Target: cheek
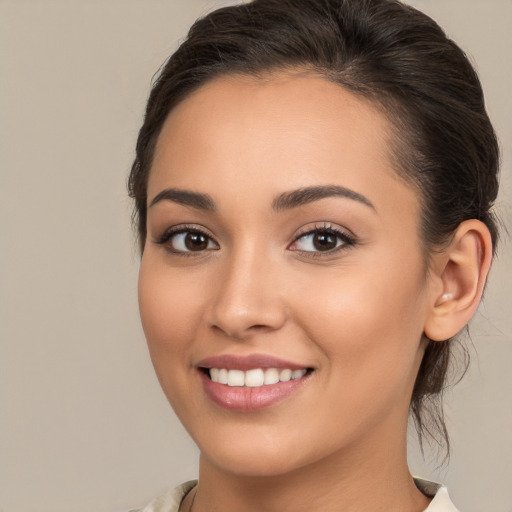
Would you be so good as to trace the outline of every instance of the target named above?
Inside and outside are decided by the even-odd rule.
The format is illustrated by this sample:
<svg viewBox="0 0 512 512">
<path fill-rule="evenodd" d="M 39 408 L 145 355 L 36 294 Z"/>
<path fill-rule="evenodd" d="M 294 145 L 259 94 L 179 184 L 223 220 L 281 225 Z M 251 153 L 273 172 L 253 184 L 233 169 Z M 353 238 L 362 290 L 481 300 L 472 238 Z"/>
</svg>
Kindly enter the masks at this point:
<svg viewBox="0 0 512 512">
<path fill-rule="evenodd" d="M 296 305 L 297 321 L 322 351 L 327 362 L 343 389 L 362 394 L 367 394 L 386 383 L 390 386 L 408 384 L 415 378 L 421 347 L 420 343 L 423 330 L 424 316 L 422 298 L 423 278 L 415 265 L 408 273 L 407 268 L 401 267 L 401 272 L 381 272 L 378 267 L 360 272 L 355 268 L 345 268 L 327 279 L 318 279 L 307 286 L 308 294 L 296 294 L 302 301 Z M 304 289 L 304 282 L 299 286 Z"/>
<path fill-rule="evenodd" d="M 178 356 L 187 345 L 187 341 L 191 339 L 201 319 L 201 308 L 200 303 L 201 291 L 197 289 L 196 280 L 191 280 L 184 272 L 179 273 L 159 262 L 153 262 L 150 254 L 144 254 L 139 273 L 138 293 L 140 313 L 143 327 L 153 362 L 158 372 L 159 358 L 167 355 Z"/>
<path fill-rule="evenodd" d="M 201 298 L 204 294 L 204 287 L 201 287 L 200 280 L 190 279 L 187 273 L 179 272 L 158 261 L 154 262 L 149 252 L 143 256 L 139 274 L 138 294 L 141 319 L 151 358 L 157 377 L 166 396 L 178 416 L 184 421 L 184 414 L 189 408 L 197 410 L 199 404 L 195 402 L 196 398 L 189 394 L 190 382 L 193 372 L 191 348 L 202 319 Z"/>
<path fill-rule="evenodd" d="M 422 290 L 424 286 L 422 276 L 416 267 L 412 269 L 403 268 L 399 271 L 384 270 L 379 264 L 373 265 L 346 266 L 325 274 L 317 273 L 313 279 L 305 273 L 301 276 L 296 276 L 295 283 L 296 288 L 292 295 L 298 298 L 295 309 L 299 312 L 296 319 L 298 323 L 304 322 L 304 327 L 314 325 L 323 329 L 330 338 L 340 336 L 357 345 L 364 341 L 377 341 L 375 333 L 380 332 L 383 337 L 390 336 L 392 332 L 422 329 Z M 309 290 L 307 294 L 299 292 L 305 289 Z"/>
<path fill-rule="evenodd" d="M 321 350 L 328 371 L 322 377 L 325 389 L 332 390 L 326 396 L 331 421 L 321 427 L 334 439 L 338 438 L 341 429 L 349 440 L 368 433 L 377 425 L 391 425 L 396 428 L 403 423 L 409 409 L 410 397 L 421 359 L 422 351 L 420 342 L 422 329 L 418 309 L 409 305 L 407 299 L 414 299 L 410 294 L 393 292 L 386 296 L 379 294 L 375 297 L 376 283 L 350 291 L 347 284 L 346 295 L 332 294 L 324 295 L 323 307 L 314 309 L 308 317 L 316 319 L 307 326 L 309 336 Z M 311 301 L 311 308 L 315 307 Z"/>
</svg>

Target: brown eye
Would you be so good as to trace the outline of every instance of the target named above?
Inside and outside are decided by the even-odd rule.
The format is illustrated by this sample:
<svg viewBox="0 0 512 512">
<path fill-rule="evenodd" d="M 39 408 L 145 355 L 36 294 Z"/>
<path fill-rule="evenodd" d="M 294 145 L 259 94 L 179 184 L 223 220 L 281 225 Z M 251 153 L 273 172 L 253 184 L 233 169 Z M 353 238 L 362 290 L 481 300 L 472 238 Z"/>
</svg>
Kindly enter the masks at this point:
<svg viewBox="0 0 512 512">
<path fill-rule="evenodd" d="M 209 240 L 206 236 L 201 233 L 193 232 L 189 232 L 185 234 L 184 243 L 186 248 L 191 251 L 201 251 L 207 249 Z"/>
<path fill-rule="evenodd" d="M 218 250 L 219 246 L 210 236 L 203 232 L 193 228 L 189 229 L 184 228 L 180 229 L 175 229 L 173 228 L 165 233 L 156 243 L 167 247 L 170 252 L 178 254 L 197 253 L 213 250 Z"/>
<path fill-rule="evenodd" d="M 314 254 L 334 252 L 343 248 L 355 245 L 355 239 L 338 229 L 333 227 L 318 227 L 299 236 L 288 249 L 305 253 L 309 253 L 313 256 Z"/>
<path fill-rule="evenodd" d="M 320 232 L 313 234 L 312 238 L 313 238 L 312 242 L 315 249 L 319 251 L 327 251 L 336 248 L 338 241 L 338 237 L 332 233 L 326 232 Z"/>
</svg>

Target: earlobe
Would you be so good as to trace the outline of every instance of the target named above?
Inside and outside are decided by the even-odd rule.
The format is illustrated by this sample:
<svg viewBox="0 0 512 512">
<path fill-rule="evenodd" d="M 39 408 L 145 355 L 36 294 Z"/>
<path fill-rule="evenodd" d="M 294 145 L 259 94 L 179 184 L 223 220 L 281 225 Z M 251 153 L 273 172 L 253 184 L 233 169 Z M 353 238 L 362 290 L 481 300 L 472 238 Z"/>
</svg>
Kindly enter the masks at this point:
<svg viewBox="0 0 512 512">
<path fill-rule="evenodd" d="M 472 219 L 460 224 L 456 231 L 450 244 L 442 251 L 434 255 L 433 270 L 436 285 L 433 289 L 433 295 L 424 330 L 426 336 L 433 341 L 443 341 L 456 335 L 469 321 L 475 312 L 481 299 L 492 259 L 492 240 L 487 226 L 480 221 Z"/>
</svg>

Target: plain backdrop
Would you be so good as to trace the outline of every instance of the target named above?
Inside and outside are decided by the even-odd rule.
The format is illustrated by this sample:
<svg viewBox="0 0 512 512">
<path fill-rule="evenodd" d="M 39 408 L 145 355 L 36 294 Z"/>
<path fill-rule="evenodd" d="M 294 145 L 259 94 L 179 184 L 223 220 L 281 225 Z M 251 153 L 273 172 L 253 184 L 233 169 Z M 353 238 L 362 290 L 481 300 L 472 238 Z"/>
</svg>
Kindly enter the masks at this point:
<svg viewBox="0 0 512 512">
<path fill-rule="evenodd" d="M 130 203 L 126 196 L 125 183 L 152 76 L 178 43 L 197 16 L 227 2 L 192 0 L 0 0 L 0 512 L 116 512 L 139 506 L 178 483 L 196 476 L 197 451 L 172 413 L 155 379 L 139 322 L 136 298 L 137 252 L 130 226 Z M 411 434 L 411 465 L 415 474 L 446 482 L 454 500 L 463 512 L 512 512 L 512 305 L 511 243 L 504 235 L 483 304 L 472 325 L 472 367 L 466 377 L 447 397 L 447 412 L 452 441 L 452 458 L 449 466 L 436 469 L 435 451 L 427 451 L 424 462 Z M 412 4 L 432 15 L 469 54 L 481 76 L 491 117 L 499 134 L 503 152 L 502 187 L 497 207 L 504 222 L 512 227 L 511 167 L 512 163 L 512 0 L 411 0 Z"/>
</svg>

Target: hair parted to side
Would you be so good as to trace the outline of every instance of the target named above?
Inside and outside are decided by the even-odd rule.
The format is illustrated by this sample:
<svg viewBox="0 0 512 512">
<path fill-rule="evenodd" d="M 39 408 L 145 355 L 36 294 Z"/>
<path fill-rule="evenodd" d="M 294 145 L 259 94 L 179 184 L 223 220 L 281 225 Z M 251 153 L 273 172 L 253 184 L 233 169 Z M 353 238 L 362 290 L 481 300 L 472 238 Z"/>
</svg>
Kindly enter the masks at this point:
<svg viewBox="0 0 512 512">
<path fill-rule="evenodd" d="M 384 112 L 394 127 L 393 148 L 397 173 L 419 192 L 422 210 L 421 229 L 426 257 L 447 242 L 460 223 L 468 219 L 479 219 L 489 227 L 494 248 L 497 241 L 497 225 L 492 210 L 498 189 L 499 152 L 495 133 L 485 110 L 483 92 L 477 75 L 463 52 L 431 18 L 398 0 L 255 0 L 249 3 L 219 9 L 196 21 L 185 40 L 163 67 L 152 89 L 136 145 L 136 155 L 128 182 L 130 196 L 135 200 L 134 221 L 137 226 L 141 252 L 146 239 L 147 186 L 155 145 L 163 124 L 172 109 L 195 90 L 214 78 L 229 74 L 243 74 L 258 77 L 280 70 L 310 70 L 371 101 Z M 441 397 L 445 388 L 455 340 L 429 342 L 415 383 L 410 408 L 421 440 L 424 435 L 440 443 L 444 438 L 448 451 L 449 443 L 443 416 Z M 463 371 L 467 368 L 467 352 L 463 358 Z"/>
</svg>

